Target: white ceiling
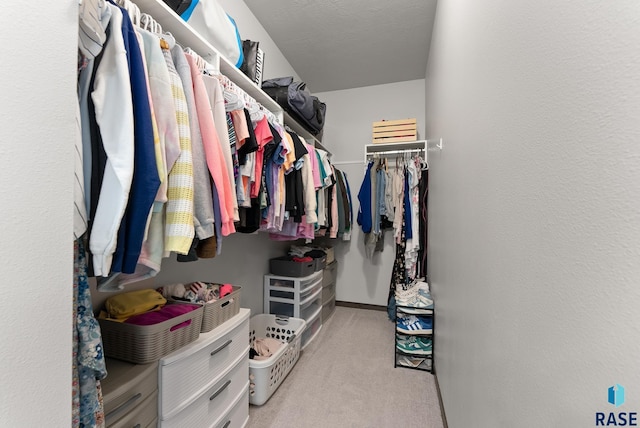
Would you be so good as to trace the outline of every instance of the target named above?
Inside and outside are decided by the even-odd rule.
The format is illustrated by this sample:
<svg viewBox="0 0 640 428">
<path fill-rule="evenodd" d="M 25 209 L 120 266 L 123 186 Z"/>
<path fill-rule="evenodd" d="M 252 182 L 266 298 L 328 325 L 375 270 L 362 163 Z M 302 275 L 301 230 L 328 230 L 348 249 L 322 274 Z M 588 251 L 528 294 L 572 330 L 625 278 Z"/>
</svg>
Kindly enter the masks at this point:
<svg viewBox="0 0 640 428">
<path fill-rule="evenodd" d="M 261 23 L 299 75 L 306 82 L 311 92 L 321 92 L 424 78 L 437 0 L 244 0 L 247 5 Z M 265 57 L 265 68 L 268 68 L 268 53 Z"/>
</svg>

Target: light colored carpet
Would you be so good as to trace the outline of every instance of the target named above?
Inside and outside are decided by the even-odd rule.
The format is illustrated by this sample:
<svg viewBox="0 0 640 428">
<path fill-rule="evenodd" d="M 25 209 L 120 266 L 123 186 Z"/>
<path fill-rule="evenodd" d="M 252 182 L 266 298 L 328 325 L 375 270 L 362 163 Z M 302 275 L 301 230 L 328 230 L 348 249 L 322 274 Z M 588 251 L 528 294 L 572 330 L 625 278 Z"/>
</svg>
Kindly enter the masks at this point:
<svg viewBox="0 0 640 428">
<path fill-rule="evenodd" d="M 439 428 L 443 426 L 434 377 L 427 372 L 402 368 L 394 368 L 393 323 L 389 321 L 385 312 L 372 310 L 337 307 L 333 316 L 324 324 L 320 333 L 312 343 L 304 350 L 295 366 L 279 388 L 263 406 L 251 406 L 248 428 L 389 428 L 395 427 Z"/>
</svg>

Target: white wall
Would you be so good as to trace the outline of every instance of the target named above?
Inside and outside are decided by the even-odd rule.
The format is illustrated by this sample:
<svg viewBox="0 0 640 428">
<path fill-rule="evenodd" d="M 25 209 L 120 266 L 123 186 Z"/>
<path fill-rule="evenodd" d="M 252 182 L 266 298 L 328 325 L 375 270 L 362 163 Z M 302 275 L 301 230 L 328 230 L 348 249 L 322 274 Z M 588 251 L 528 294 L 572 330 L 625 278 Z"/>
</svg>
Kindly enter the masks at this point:
<svg viewBox="0 0 640 428">
<path fill-rule="evenodd" d="M 263 278 L 269 271 L 269 259 L 285 255 L 292 243 L 274 241 L 270 240 L 267 233 L 249 234 L 241 234 L 237 233 L 223 239 L 222 254 L 212 259 L 201 259 L 196 262 L 183 263 L 177 261 L 175 255 L 170 258 L 163 260 L 162 269 L 156 278 L 143 281 L 126 286 L 125 291 L 131 291 L 144 288 L 154 288 L 164 285 L 175 283 L 185 283 L 197 281 L 208 281 L 220 283 L 231 283 L 242 287 L 241 298 L 241 307 L 251 309 L 252 316 L 263 312 Z M 98 292 L 92 287 L 94 308 L 101 308 L 105 300 L 114 294 Z"/>
<path fill-rule="evenodd" d="M 74 43 L 60 43 L 76 39 L 77 1 L 66 0 L 57 2 L 43 2 L 27 12 L 21 3 L 5 4 L 0 19 L 3 59 L 0 69 L 0 92 L 3 100 L 0 104 L 0 207 L 2 245 L 0 249 L 2 283 L 4 288 L 0 314 L 0 397 L 0 425 L 10 427 L 71 426 L 71 374 L 73 235 L 72 221 L 73 193 L 73 144 L 75 128 L 75 86 L 76 48 Z"/>
<path fill-rule="evenodd" d="M 627 402 L 619 411 L 640 411 L 640 312 L 640 144 L 640 47 L 639 3 L 634 0 L 603 2 L 594 0 L 568 1 L 508 2 L 495 0 L 440 0 L 427 74 L 427 130 L 445 139 L 442 153 L 431 153 L 430 202 L 430 272 L 437 311 L 435 352 L 437 372 L 450 427 L 595 427 L 595 412 L 616 411 L 607 401 L 607 388 L 617 382 L 626 387 Z"/>
<path fill-rule="evenodd" d="M 237 25 L 240 35 L 243 40 L 249 39 L 250 40 L 258 41 L 261 49 L 265 52 L 265 56 L 263 72 L 263 80 L 285 76 L 293 76 L 297 80 L 301 79 L 255 16 L 247 6 L 243 0 L 220 0 L 219 3 L 229 15 L 233 18 Z"/>
<path fill-rule="evenodd" d="M 327 106 L 327 116 L 323 139 L 323 144 L 333 153 L 332 160 L 337 163 L 337 167 L 347 173 L 354 203 L 354 224 L 359 205 L 357 196 L 364 174 L 364 146 L 372 141 L 372 122 L 385 119 L 390 120 L 408 118 L 418 118 L 418 128 L 419 138 L 425 137 L 423 120 L 425 111 L 424 99 L 425 87 L 425 80 L 415 80 L 404 82 L 345 90 L 326 92 L 316 94 Z M 391 232 L 386 232 L 384 252 L 375 254 L 372 260 L 366 258 L 364 251 L 364 235 L 356 223 L 353 228 L 352 241 L 336 244 L 336 257 L 338 261 L 338 271 L 336 299 L 342 301 L 386 306 L 395 251 Z"/>
</svg>

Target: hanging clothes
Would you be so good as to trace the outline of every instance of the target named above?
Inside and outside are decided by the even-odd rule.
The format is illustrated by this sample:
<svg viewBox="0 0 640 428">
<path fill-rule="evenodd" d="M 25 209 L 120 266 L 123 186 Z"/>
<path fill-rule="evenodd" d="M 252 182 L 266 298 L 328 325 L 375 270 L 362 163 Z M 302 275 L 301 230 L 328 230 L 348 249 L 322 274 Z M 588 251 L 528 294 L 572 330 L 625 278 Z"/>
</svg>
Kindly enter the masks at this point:
<svg viewBox="0 0 640 428">
<path fill-rule="evenodd" d="M 100 383 L 107 375 L 99 324 L 93 313 L 92 301 L 86 271 L 86 258 L 84 244 L 82 239 L 74 240 L 74 300 L 73 304 L 74 312 L 74 344 L 73 348 L 74 370 L 73 388 L 74 392 L 73 402 L 79 407 L 73 409 L 74 421 L 74 426 L 86 428 L 105 426 L 103 401 Z"/>
<path fill-rule="evenodd" d="M 392 271 L 387 304 L 388 315 L 391 320 L 395 320 L 395 290 L 399 287 L 403 289 L 408 283 L 405 259 L 406 240 L 405 217 L 403 213 L 407 208 L 406 203 L 406 199 L 403 198 L 403 203 L 395 208 L 400 214 L 401 221 L 400 234 L 399 238 L 396 242 L 396 254 Z"/>
<path fill-rule="evenodd" d="M 358 225 L 360 225 L 364 233 L 371 233 L 373 222 L 371 208 L 372 185 L 371 180 L 371 171 L 374 164 L 373 162 L 369 162 L 366 169 L 361 187 L 358 194 L 358 198 L 360 206 L 358 211 L 357 220 Z"/>
<path fill-rule="evenodd" d="M 211 182 L 207 166 L 196 106 L 190 68 L 183 50 L 178 44 L 171 48 L 172 58 L 181 81 L 187 103 L 192 154 L 194 183 L 194 225 L 196 234 L 199 239 L 211 238 L 214 234 L 214 215 Z"/>
<path fill-rule="evenodd" d="M 420 249 L 418 257 L 419 261 L 419 269 L 416 277 L 427 278 L 427 254 L 428 232 L 428 170 L 424 168 L 421 172 L 421 176 L 419 192 L 419 206 L 420 228 L 419 232 L 420 240 Z"/>
<path fill-rule="evenodd" d="M 392 226 L 396 247 L 396 254 L 390 283 L 388 299 L 388 310 L 390 318 L 394 318 L 395 290 L 399 287 L 403 288 L 417 277 L 426 277 L 427 261 L 427 208 L 428 172 L 420 156 L 396 158 L 395 167 L 390 169 L 386 159 L 380 160 L 376 158 L 368 163 L 358 197 L 360 204 L 357 221 L 362 228 L 365 238 L 365 254 L 369 259 L 377 251 L 381 251 L 384 243 L 384 231 Z"/>
<path fill-rule="evenodd" d="M 91 84 L 90 115 L 95 119 L 97 127 L 90 126 L 90 130 L 100 127 L 97 133 L 92 132 L 91 156 L 92 160 L 90 195 L 90 227 L 89 244 L 92 257 L 93 275 L 98 276 L 107 276 L 110 270 L 113 254 L 116 250 L 117 232 L 125 212 L 134 171 L 134 127 L 133 106 L 131 102 L 131 83 L 124 39 L 122 30 L 123 14 L 119 8 L 108 3 L 111 14 L 108 30 L 109 39 L 96 62 Z M 100 151 L 104 151 L 105 155 L 100 161 Z M 105 168 L 99 168 L 101 163 Z"/>
<path fill-rule="evenodd" d="M 104 27 L 107 42 L 101 52 L 80 61 L 85 64 L 78 81 L 82 146 L 76 163 L 77 187 L 76 237 L 88 229 L 92 275 L 108 278 L 98 282 L 101 290 L 117 287 L 157 275 L 163 258 L 175 253 L 184 261 L 221 254 L 222 238 L 236 231 L 249 232 L 264 230 L 285 239 L 313 239 L 317 230 L 335 238 L 350 234 L 352 209 L 344 177 L 332 167 L 329 153 L 315 148 L 295 133 L 287 133 L 276 117 L 222 75 L 211 76 L 209 65 L 190 49 L 183 50 L 170 35 L 156 34 L 157 28 L 150 24 L 141 29 L 132 24 L 140 19 L 108 1 L 97 22 Z"/>
<path fill-rule="evenodd" d="M 409 280 L 415 279 L 417 270 L 418 254 L 420 247 L 419 224 L 419 170 L 416 166 L 418 159 L 414 157 L 407 164 L 406 172 L 405 199 L 408 203 L 406 212 L 409 220 L 409 224 L 407 224 L 407 239 L 405 251 L 405 263 Z"/>
<path fill-rule="evenodd" d="M 189 123 L 189 112 L 186 97 L 182 87 L 181 81 L 173 62 L 170 52 L 168 48 L 162 49 L 169 74 L 171 86 L 171 92 L 175 109 L 175 121 L 177 125 L 180 149 L 180 153 L 169 173 L 168 182 L 166 214 L 166 223 L 164 249 L 166 253 L 173 252 L 184 254 L 188 253 L 195 233 L 194 220 L 194 183 L 191 133 Z"/>
<path fill-rule="evenodd" d="M 347 196 L 344 203 L 346 211 L 345 218 L 346 225 L 345 226 L 345 230 L 342 238 L 346 241 L 350 240 L 351 234 L 351 229 L 353 225 L 353 211 L 351 195 L 350 187 L 346 173 L 343 171 L 338 170 L 340 178 L 343 188 L 343 197 Z"/>
<path fill-rule="evenodd" d="M 122 24 L 122 30 L 130 73 L 129 74 L 134 117 L 134 168 L 132 181 L 125 212 L 118 232 L 116 250 L 113 256 L 111 271 L 115 272 L 134 273 L 140 253 L 145 232 L 148 217 L 160 184 L 156 162 L 151 114 L 147 84 L 141 52 L 137 37 L 130 19 L 126 11 L 122 10 L 123 19 Z"/>
</svg>

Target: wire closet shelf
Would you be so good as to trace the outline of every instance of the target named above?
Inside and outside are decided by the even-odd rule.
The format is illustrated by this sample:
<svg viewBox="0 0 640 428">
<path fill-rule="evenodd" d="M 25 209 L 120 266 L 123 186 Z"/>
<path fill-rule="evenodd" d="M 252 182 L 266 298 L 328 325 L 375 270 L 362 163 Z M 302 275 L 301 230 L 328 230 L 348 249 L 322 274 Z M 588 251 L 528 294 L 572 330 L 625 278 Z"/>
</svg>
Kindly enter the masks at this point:
<svg viewBox="0 0 640 428">
<path fill-rule="evenodd" d="M 383 157 L 415 153 L 421 153 L 427 161 L 427 152 L 429 148 L 432 148 L 442 150 L 443 142 L 443 138 L 435 138 L 433 139 L 421 140 L 413 142 L 392 143 L 382 144 L 369 144 L 365 146 L 365 153 L 364 162 L 365 164 L 371 159 L 375 157 Z"/>
</svg>

